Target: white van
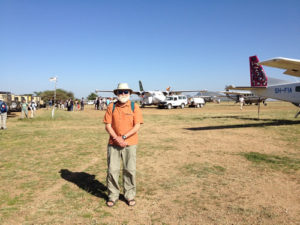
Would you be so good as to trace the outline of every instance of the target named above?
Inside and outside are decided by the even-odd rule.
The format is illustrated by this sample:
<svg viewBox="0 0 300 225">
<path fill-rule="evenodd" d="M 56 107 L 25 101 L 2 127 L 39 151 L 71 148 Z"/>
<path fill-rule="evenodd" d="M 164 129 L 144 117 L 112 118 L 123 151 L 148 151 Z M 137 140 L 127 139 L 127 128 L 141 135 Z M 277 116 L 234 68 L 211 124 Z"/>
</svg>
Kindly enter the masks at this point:
<svg viewBox="0 0 300 225">
<path fill-rule="evenodd" d="M 203 98 L 199 97 L 191 97 L 191 99 L 190 97 L 188 101 L 189 107 L 191 107 L 202 108 L 205 104 L 205 102 Z"/>
<path fill-rule="evenodd" d="M 167 96 L 165 100 L 165 101 L 160 102 L 158 106 L 160 108 L 165 108 L 170 109 L 180 107 L 183 109 L 188 103 L 187 101 L 187 97 L 183 95 L 173 95 L 171 96 Z"/>
</svg>

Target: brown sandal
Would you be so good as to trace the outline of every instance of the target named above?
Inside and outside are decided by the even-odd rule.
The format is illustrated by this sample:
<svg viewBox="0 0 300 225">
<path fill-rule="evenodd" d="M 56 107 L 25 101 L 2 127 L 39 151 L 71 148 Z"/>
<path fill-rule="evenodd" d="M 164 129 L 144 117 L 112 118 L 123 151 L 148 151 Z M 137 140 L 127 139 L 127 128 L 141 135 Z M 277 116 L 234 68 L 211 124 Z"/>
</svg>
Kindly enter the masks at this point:
<svg viewBox="0 0 300 225">
<path fill-rule="evenodd" d="M 116 203 L 117 201 L 108 200 L 106 203 L 107 206 L 109 207 L 113 207 Z"/>
<path fill-rule="evenodd" d="M 136 202 L 133 198 L 132 200 L 128 200 L 127 202 L 128 206 L 132 206 L 131 207 L 136 205 Z"/>
</svg>

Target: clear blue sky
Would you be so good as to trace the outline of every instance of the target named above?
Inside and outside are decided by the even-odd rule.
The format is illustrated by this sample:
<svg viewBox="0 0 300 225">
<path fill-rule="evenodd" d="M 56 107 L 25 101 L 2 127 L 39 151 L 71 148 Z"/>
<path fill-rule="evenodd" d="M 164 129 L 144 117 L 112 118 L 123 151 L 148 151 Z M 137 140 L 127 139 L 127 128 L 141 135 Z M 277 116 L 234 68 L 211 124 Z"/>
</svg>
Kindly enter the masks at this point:
<svg viewBox="0 0 300 225">
<path fill-rule="evenodd" d="M 84 0 L 0 0 L 0 90 L 21 94 L 54 89 L 54 83 L 49 83 L 49 77 L 58 76 L 58 87 L 74 93 L 77 98 L 85 97 L 96 89 L 110 90 L 116 88 L 118 82 L 127 82 L 133 90 L 138 90 L 138 80 L 142 80 L 145 90 L 164 89 L 169 86 L 175 90 L 194 89 L 223 90 L 226 84 L 249 85 L 249 69 L 248 56 L 256 54 L 262 60 L 280 56 L 284 57 L 300 59 L 300 0 L 227 1 L 223 0 L 202 1 L 198 0 L 122 0 L 118 1 Z M 279 78 L 290 78 L 282 75 L 282 70 L 264 67 L 268 75 Z"/>
</svg>

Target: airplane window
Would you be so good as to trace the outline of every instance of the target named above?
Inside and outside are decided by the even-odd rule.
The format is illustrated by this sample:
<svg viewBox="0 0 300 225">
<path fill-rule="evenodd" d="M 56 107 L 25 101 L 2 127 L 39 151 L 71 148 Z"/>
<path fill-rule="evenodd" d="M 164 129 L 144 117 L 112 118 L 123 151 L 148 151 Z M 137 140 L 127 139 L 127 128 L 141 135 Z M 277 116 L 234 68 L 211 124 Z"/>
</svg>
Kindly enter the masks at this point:
<svg viewBox="0 0 300 225">
<path fill-rule="evenodd" d="M 297 86 L 295 89 L 296 92 L 300 92 L 300 86 Z"/>
<path fill-rule="evenodd" d="M 175 102 L 177 99 L 178 98 L 174 98 Z"/>
</svg>

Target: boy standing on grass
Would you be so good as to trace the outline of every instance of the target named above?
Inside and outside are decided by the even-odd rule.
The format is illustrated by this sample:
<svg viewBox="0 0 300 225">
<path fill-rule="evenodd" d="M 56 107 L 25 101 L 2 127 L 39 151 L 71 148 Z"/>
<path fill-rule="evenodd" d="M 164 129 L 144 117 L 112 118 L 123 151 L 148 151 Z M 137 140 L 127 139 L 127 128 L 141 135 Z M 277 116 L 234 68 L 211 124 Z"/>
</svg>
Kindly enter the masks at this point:
<svg viewBox="0 0 300 225">
<path fill-rule="evenodd" d="M 138 136 L 137 132 L 143 122 L 142 114 L 138 105 L 130 101 L 130 95 L 132 92 L 127 83 L 120 83 L 113 93 L 118 96 L 118 101 L 109 105 L 105 114 L 103 122 L 105 123 L 105 128 L 109 135 L 110 135 L 107 152 L 107 163 L 108 161 L 107 179 L 108 197 L 107 206 L 110 207 L 114 206 L 119 197 L 120 190 L 118 182 L 120 170 L 120 161 L 123 161 L 123 175 L 124 195 L 128 205 L 133 206 L 137 203 L 135 202 L 136 188 L 136 152 L 138 141 Z"/>
<path fill-rule="evenodd" d="M 22 102 L 21 107 L 22 112 L 21 113 L 21 117 L 23 120 L 24 117 L 24 113 L 27 119 L 28 117 L 28 105 L 25 100 L 25 98 Z"/>
</svg>

